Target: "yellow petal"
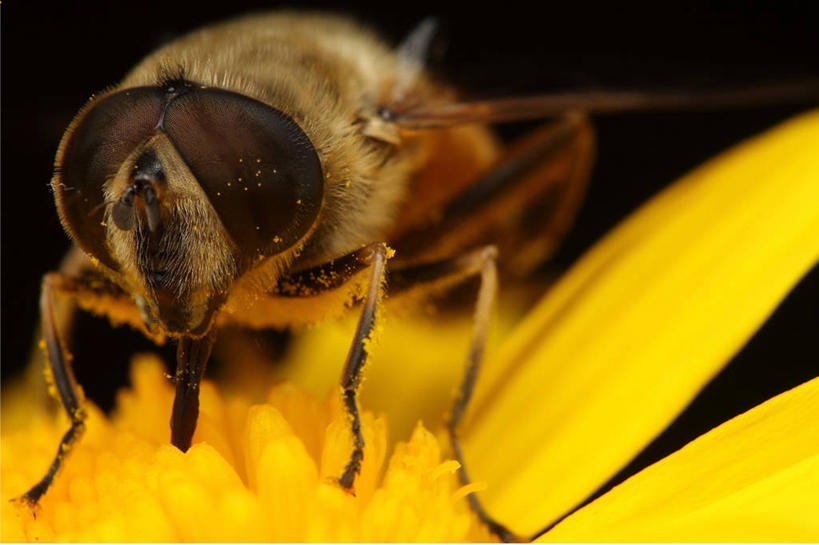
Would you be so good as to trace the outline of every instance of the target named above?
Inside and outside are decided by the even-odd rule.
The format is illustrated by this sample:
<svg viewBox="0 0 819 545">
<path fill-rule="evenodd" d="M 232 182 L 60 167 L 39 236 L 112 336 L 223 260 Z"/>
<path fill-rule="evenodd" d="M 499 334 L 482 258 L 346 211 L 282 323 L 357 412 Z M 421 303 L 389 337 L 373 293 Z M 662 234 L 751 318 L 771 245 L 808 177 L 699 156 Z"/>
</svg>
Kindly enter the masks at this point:
<svg viewBox="0 0 819 545">
<path fill-rule="evenodd" d="M 665 541 L 814 542 L 819 540 L 819 396 L 819 379 L 815 379 L 772 399 L 705 434 L 670 456 L 651 466 L 568 518 L 541 539 L 552 541 Z"/>
<path fill-rule="evenodd" d="M 534 532 L 584 499 L 635 455 L 670 422 L 741 347 L 817 259 L 819 249 L 819 111 L 788 122 L 707 163 L 660 194 L 593 248 L 549 293 L 490 364 L 481 380 L 471 423 L 464 435 L 467 465 L 474 479 L 489 481 L 489 490 L 482 495 L 491 513 L 525 535 Z"/>
</svg>

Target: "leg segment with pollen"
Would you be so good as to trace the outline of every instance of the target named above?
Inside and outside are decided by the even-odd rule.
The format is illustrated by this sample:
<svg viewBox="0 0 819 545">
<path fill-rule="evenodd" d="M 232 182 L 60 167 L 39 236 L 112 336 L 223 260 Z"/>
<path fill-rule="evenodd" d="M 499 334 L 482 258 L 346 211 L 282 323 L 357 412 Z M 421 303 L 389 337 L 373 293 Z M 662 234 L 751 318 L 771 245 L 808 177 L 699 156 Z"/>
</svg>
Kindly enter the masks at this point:
<svg viewBox="0 0 819 545">
<path fill-rule="evenodd" d="M 72 371 L 70 354 L 66 348 L 65 337 L 71 333 L 75 311 L 79 308 L 98 314 L 106 314 L 122 323 L 128 323 L 143 330 L 150 337 L 152 332 L 145 330 L 139 310 L 128 295 L 117 286 L 106 280 L 81 251 L 75 248 L 64 259 L 59 271 L 46 274 L 43 279 L 40 302 L 41 320 L 40 328 L 45 352 L 45 366 L 61 405 L 69 416 L 70 426 L 60 441 L 55 457 L 41 480 L 29 489 L 20 499 L 34 507 L 49 488 L 68 454 L 84 432 L 86 414 L 83 408 L 83 396 Z M 33 358 L 32 364 L 38 365 L 42 362 L 39 356 Z"/>
<path fill-rule="evenodd" d="M 383 243 L 373 243 L 325 264 L 295 273 L 280 280 L 272 296 L 280 298 L 315 298 L 333 292 L 340 292 L 349 304 L 350 290 L 346 286 L 369 270 L 369 276 L 366 281 L 360 317 L 341 377 L 342 400 L 349 417 L 353 439 L 353 449 L 348 462 L 339 480 L 339 485 L 348 490 L 352 489 L 357 475 L 360 471 L 364 444 L 357 395 L 367 354 L 367 345 L 374 327 L 387 269 L 388 247 Z"/>
<path fill-rule="evenodd" d="M 346 489 L 351 489 L 356 476 L 360 471 L 363 454 L 364 440 L 361 430 L 360 416 L 356 397 L 361 380 L 361 372 L 367 356 L 367 343 L 374 327 L 377 308 L 381 293 L 381 288 L 385 280 L 387 249 L 385 244 L 375 244 L 368 247 L 371 263 L 371 273 L 368 287 L 360 317 L 352 344 L 346 360 L 342 376 L 343 402 L 350 416 L 354 442 L 350 460 L 339 480 L 339 484 Z"/>
<path fill-rule="evenodd" d="M 490 245 L 452 258 L 386 270 L 386 245 L 373 244 L 328 264 L 305 271 L 281 281 L 278 296 L 313 296 L 338 287 L 369 265 L 370 275 L 361 315 L 342 376 L 343 401 L 350 418 L 354 442 L 350 459 L 339 481 L 344 488 L 351 489 L 361 465 L 364 444 L 356 395 L 360 384 L 362 368 L 366 358 L 366 344 L 372 332 L 380 300 L 381 288 L 386 278 L 388 295 L 396 295 L 416 290 L 425 291 L 444 290 L 457 284 L 476 277 L 480 278 L 474 318 L 474 324 L 464 377 L 447 423 L 454 454 L 461 466 L 459 477 L 465 486 L 469 481 L 457 434 L 457 429 L 467 408 L 478 375 L 487 337 L 490 319 L 497 289 L 497 249 Z M 480 519 L 492 532 L 505 541 L 518 541 L 517 537 L 485 512 L 476 496 L 470 493 L 469 503 Z"/>
<path fill-rule="evenodd" d="M 360 470 L 364 444 L 357 398 L 362 369 L 367 357 L 366 345 L 373 330 L 384 278 L 389 277 L 389 292 L 394 294 L 431 285 L 451 285 L 478 275 L 481 280 L 476 306 L 473 332 L 464 379 L 450 417 L 447 423 L 456 457 L 461 465 L 461 479 L 464 484 L 468 483 L 456 431 L 468 404 L 480 366 L 486 341 L 491 312 L 497 288 L 496 249 L 490 246 L 450 259 L 407 267 L 386 274 L 387 247 L 383 244 L 372 244 L 335 262 L 333 271 L 316 269 L 301 274 L 301 278 L 283 283 L 303 286 L 308 278 L 339 278 L 338 272 L 342 270 L 341 278 L 359 270 L 364 263 L 370 263 L 370 277 L 360 317 L 342 375 L 343 402 L 350 418 L 354 442 L 350 459 L 339 481 L 342 488 L 351 489 Z M 501 538 L 512 539 L 512 534 L 485 514 L 476 497 L 470 494 L 471 505 L 483 522 Z M 354 262 L 358 267 L 351 267 Z"/>
<path fill-rule="evenodd" d="M 70 363 L 70 356 L 63 346 L 56 324 L 54 305 L 55 294 L 63 283 L 63 277 L 58 273 L 50 273 L 44 276 L 40 302 L 43 338 L 47 355 L 48 369 L 61 404 L 70 418 L 70 426 L 60 441 L 56 455 L 42 479 L 20 498 L 33 507 L 37 505 L 38 501 L 51 485 L 65 458 L 84 431 L 86 414 L 82 406 L 82 393 L 77 384 Z"/>
</svg>

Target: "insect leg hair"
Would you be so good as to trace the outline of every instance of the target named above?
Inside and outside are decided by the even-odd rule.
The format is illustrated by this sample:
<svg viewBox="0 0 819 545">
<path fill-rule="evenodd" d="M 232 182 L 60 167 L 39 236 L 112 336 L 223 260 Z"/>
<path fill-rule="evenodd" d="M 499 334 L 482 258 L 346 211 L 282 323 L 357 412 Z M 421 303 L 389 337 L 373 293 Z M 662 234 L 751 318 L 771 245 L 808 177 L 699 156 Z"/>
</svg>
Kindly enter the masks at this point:
<svg viewBox="0 0 819 545">
<path fill-rule="evenodd" d="M 352 488 L 356 475 L 359 473 L 363 456 L 364 439 L 361 430 L 361 424 L 357 400 L 357 392 L 361 379 L 361 371 L 365 362 L 367 354 L 366 343 L 373 330 L 382 285 L 385 279 L 387 254 L 386 244 L 381 243 L 368 245 L 371 255 L 371 274 L 361 314 L 350 350 L 348 354 L 342 376 L 341 383 L 343 391 L 343 400 L 350 417 L 354 443 L 350 459 L 339 481 L 340 486 L 348 490 Z"/>
</svg>

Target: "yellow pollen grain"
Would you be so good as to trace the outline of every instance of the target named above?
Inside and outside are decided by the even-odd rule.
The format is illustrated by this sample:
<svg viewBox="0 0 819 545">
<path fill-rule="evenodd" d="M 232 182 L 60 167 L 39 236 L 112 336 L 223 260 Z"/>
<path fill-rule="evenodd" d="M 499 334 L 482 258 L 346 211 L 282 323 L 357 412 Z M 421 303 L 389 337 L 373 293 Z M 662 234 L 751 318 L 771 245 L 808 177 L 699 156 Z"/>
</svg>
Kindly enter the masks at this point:
<svg viewBox="0 0 819 545">
<path fill-rule="evenodd" d="M 388 246 L 384 245 L 386 249 L 386 259 L 390 259 L 394 257 L 396 253 L 394 249 Z"/>
<path fill-rule="evenodd" d="M 248 191 L 248 187 L 244 187 L 244 189 L 243 187 L 244 191 Z"/>
<path fill-rule="evenodd" d="M 105 221 L 101 221 L 103 222 L 100 222 L 100 225 L 104 227 L 107 227 L 107 223 Z"/>
<path fill-rule="evenodd" d="M 257 158 L 256 161 L 258 163 L 262 162 L 261 161 L 261 158 Z"/>
<path fill-rule="evenodd" d="M 257 182 L 257 187 L 261 187 L 262 185 L 260 181 L 258 184 Z"/>
<path fill-rule="evenodd" d="M 238 182 L 242 182 L 243 179 L 240 177 L 238 178 Z"/>
<path fill-rule="evenodd" d="M 198 230 L 198 226 L 194 225 L 193 228 L 194 231 Z"/>
<path fill-rule="evenodd" d="M 230 187 L 232 185 L 231 182 L 227 182 L 227 186 Z"/>
<path fill-rule="evenodd" d="M 277 235 L 275 237 L 274 235 L 273 241 L 274 243 L 278 243 L 281 242 L 281 238 Z"/>
<path fill-rule="evenodd" d="M 238 161 L 238 162 L 242 163 L 243 162 L 243 158 L 239 158 Z"/>
<path fill-rule="evenodd" d="M 301 205 L 302 204 L 302 200 L 300 199 L 299 198 L 296 202 L 297 205 Z"/>
</svg>

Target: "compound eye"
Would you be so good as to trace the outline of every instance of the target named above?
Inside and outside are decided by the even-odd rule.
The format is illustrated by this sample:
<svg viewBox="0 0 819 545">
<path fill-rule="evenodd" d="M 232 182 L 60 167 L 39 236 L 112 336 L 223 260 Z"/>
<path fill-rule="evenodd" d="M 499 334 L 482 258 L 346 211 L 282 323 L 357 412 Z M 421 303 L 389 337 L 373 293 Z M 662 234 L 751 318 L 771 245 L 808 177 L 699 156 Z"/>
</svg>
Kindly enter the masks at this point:
<svg viewBox="0 0 819 545">
<path fill-rule="evenodd" d="M 64 225 L 75 241 L 85 252 L 115 270 L 119 267 L 111 256 L 106 243 L 106 230 L 102 224 L 104 217 L 104 183 L 114 176 L 133 149 L 151 135 L 159 120 L 164 106 L 163 90 L 151 87 L 140 87 L 118 92 L 89 103 L 73 120 L 62 140 L 56 160 L 55 174 L 52 184 L 58 209 Z"/>
<path fill-rule="evenodd" d="M 293 246 L 306 235 L 317 218 L 323 196 L 323 179 L 320 161 L 312 144 L 297 124 L 283 113 L 259 101 L 234 93 L 218 89 L 195 89 L 173 100 L 165 113 L 163 128 L 203 189 L 237 248 L 237 262 L 249 263 L 261 256 L 273 255 Z"/>
</svg>

